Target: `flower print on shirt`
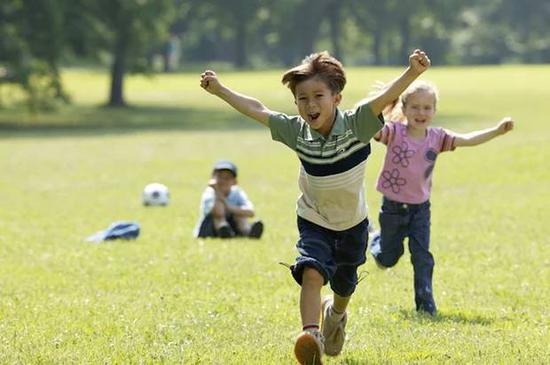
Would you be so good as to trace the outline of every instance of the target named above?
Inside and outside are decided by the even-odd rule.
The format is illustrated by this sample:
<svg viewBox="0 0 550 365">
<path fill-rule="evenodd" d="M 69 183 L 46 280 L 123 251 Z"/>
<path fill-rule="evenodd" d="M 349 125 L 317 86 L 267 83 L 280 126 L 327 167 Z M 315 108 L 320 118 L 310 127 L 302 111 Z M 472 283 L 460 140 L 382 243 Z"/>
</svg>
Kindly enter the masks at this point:
<svg viewBox="0 0 550 365">
<path fill-rule="evenodd" d="M 415 151 L 408 148 L 408 144 L 404 141 L 402 141 L 401 146 L 396 145 L 392 147 L 393 156 L 392 161 L 395 164 L 399 164 L 403 167 L 408 167 L 410 163 L 410 158 L 414 155 Z"/>
<path fill-rule="evenodd" d="M 400 192 L 402 186 L 406 185 L 407 182 L 406 179 L 400 177 L 400 173 L 398 169 L 393 169 L 392 171 L 384 170 L 381 175 L 382 179 L 382 186 L 386 189 L 391 188 L 394 193 L 397 194 Z"/>
<path fill-rule="evenodd" d="M 434 168 L 436 159 L 437 159 L 437 153 L 433 148 L 432 150 L 431 148 L 426 151 L 424 156 L 426 160 L 432 162 L 426 169 L 424 173 L 425 180 L 426 179 L 428 179 L 432 172 Z"/>
</svg>

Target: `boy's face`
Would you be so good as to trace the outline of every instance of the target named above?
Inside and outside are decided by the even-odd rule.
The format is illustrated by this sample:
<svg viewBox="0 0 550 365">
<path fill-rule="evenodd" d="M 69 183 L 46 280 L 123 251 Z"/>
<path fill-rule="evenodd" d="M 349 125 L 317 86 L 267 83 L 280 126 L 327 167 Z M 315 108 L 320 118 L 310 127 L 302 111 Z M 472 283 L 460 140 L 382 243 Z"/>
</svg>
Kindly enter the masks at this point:
<svg viewBox="0 0 550 365">
<path fill-rule="evenodd" d="M 228 195 L 231 190 L 231 187 L 236 184 L 236 179 L 231 171 L 227 170 L 217 170 L 213 172 L 212 179 L 212 183 L 215 184 L 215 189 L 224 195 Z"/>
<path fill-rule="evenodd" d="M 406 103 L 403 108 L 403 113 L 407 120 L 407 124 L 410 128 L 417 129 L 427 129 L 431 123 L 436 111 L 435 104 L 435 97 L 432 93 L 425 91 L 418 91 L 408 96 Z"/>
<path fill-rule="evenodd" d="M 295 101 L 300 115 L 310 127 L 325 136 L 328 136 L 334 123 L 336 107 L 338 106 L 341 100 L 341 93 L 333 94 L 327 84 L 316 76 L 312 78 L 304 81 L 297 84 L 295 90 Z"/>
</svg>

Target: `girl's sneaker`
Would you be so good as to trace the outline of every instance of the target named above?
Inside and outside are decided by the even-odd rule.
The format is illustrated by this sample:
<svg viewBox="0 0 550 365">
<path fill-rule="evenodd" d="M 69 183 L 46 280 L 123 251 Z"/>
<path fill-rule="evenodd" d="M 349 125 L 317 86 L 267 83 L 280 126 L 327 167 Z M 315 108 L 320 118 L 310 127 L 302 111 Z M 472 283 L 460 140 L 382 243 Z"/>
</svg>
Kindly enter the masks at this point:
<svg viewBox="0 0 550 365">
<path fill-rule="evenodd" d="M 294 350 L 296 358 L 301 365 L 322 365 L 322 356 L 324 352 L 324 340 L 322 335 L 319 330 L 313 331 L 309 331 L 305 330 L 298 337 L 296 341 Z"/>
</svg>

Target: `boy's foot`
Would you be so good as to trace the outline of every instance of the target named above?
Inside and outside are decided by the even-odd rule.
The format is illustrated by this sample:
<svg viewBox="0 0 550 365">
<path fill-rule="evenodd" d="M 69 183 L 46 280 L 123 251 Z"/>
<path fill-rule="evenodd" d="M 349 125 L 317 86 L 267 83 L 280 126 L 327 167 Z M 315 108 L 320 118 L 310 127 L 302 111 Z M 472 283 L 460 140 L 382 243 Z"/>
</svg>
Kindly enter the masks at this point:
<svg viewBox="0 0 550 365">
<path fill-rule="evenodd" d="M 324 351 L 324 343 L 322 335 L 319 331 L 303 331 L 298 337 L 296 341 L 294 350 L 297 361 L 302 365 L 322 365 L 322 361 L 321 358 Z"/>
<path fill-rule="evenodd" d="M 345 327 L 347 323 L 347 313 L 346 311 L 340 319 L 335 318 L 332 312 L 331 308 L 333 301 L 332 297 L 328 296 L 322 300 L 322 322 L 321 329 L 325 342 L 325 354 L 332 356 L 338 355 L 342 350 L 345 339 Z"/>
<path fill-rule="evenodd" d="M 264 227 L 263 222 L 259 220 L 254 222 L 253 222 L 250 228 L 250 231 L 248 235 L 250 238 L 254 238 L 259 239 L 262 235 Z"/>
<path fill-rule="evenodd" d="M 231 238 L 235 236 L 235 233 L 232 228 L 228 225 L 223 225 L 219 227 L 217 231 L 218 236 L 223 239 Z"/>
</svg>

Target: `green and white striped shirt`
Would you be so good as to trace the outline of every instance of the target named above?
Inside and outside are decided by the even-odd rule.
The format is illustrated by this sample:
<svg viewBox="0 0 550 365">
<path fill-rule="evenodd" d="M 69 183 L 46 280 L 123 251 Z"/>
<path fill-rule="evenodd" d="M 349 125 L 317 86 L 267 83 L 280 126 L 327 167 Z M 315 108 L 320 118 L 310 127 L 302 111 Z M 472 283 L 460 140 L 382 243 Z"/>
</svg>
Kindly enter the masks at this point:
<svg viewBox="0 0 550 365">
<path fill-rule="evenodd" d="M 313 129 L 299 116 L 290 116 L 275 112 L 270 115 L 269 124 L 273 140 L 282 142 L 296 152 L 301 162 L 299 178 L 299 187 L 302 193 L 297 202 L 297 213 L 300 217 L 326 228 L 337 231 L 342 231 L 357 225 L 367 217 L 367 209 L 364 185 L 364 178 L 367 158 L 370 153 L 370 140 L 384 125 L 383 116 L 376 117 L 368 104 L 362 104 L 355 109 L 342 112 L 337 109 L 335 122 L 330 133 L 326 138 Z"/>
</svg>

